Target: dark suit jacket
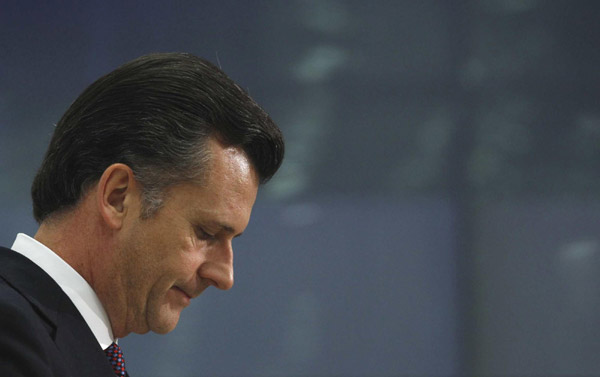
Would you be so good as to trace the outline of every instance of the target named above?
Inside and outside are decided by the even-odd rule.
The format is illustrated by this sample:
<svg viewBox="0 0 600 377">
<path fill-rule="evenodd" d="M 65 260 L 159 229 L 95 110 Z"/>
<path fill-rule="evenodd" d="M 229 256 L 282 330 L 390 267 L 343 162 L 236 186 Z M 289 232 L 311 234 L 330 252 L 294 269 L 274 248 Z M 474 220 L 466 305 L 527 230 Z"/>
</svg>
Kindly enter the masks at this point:
<svg viewBox="0 0 600 377">
<path fill-rule="evenodd" d="M 0 376 L 21 377 L 56 376 L 115 377 L 107 358 L 87 324 L 71 301 L 51 277 L 27 258 L 11 250 L 0 247 Z"/>
</svg>

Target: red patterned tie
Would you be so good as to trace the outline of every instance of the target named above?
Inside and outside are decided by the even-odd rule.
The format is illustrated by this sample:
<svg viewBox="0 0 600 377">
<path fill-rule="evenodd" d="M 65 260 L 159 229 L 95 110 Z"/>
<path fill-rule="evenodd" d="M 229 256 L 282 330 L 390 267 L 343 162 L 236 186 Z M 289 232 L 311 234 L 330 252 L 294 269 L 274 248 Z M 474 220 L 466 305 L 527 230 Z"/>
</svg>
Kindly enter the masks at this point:
<svg viewBox="0 0 600 377">
<path fill-rule="evenodd" d="M 122 350 L 116 343 L 112 343 L 105 351 L 109 361 L 111 363 L 113 370 L 118 377 L 127 376 L 125 368 L 125 362 L 123 356 Z"/>
</svg>

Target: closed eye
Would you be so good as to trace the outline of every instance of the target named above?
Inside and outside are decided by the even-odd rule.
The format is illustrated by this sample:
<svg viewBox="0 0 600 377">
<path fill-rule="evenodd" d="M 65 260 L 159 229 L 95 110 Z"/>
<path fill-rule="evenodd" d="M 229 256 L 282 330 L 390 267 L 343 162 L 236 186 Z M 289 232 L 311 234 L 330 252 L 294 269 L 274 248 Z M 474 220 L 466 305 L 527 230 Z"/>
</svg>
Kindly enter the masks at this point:
<svg viewBox="0 0 600 377">
<path fill-rule="evenodd" d="M 210 241 L 215 239 L 216 238 L 214 234 L 211 234 L 207 232 L 202 228 L 200 227 L 196 227 L 196 234 L 199 240 Z"/>
</svg>

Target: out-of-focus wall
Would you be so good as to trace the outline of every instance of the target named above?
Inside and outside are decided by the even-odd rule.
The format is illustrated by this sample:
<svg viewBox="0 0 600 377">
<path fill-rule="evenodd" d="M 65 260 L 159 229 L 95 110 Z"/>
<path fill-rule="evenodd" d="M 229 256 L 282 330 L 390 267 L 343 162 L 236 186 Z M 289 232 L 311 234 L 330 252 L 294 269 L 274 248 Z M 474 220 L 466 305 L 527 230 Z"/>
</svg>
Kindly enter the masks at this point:
<svg viewBox="0 0 600 377">
<path fill-rule="evenodd" d="M 49 3 L 38 1 L 0 3 L 0 244 L 10 246 L 17 232 L 35 233 L 28 190 L 55 124 L 72 101 L 90 82 L 136 56 L 155 51 L 186 51 L 208 58 L 220 66 L 270 112 L 286 135 L 288 153 L 281 171 L 261 192 L 248 230 L 236 244 L 236 286 L 229 292 L 208 291 L 184 312 L 178 329 L 167 335 L 132 335 L 121 340 L 132 375 L 159 376 L 411 376 L 600 375 L 600 272 L 599 201 L 600 141 L 600 3 L 523 0 L 423 1 L 298 0 L 290 1 L 151 1 L 139 2 L 98 1 Z"/>
</svg>

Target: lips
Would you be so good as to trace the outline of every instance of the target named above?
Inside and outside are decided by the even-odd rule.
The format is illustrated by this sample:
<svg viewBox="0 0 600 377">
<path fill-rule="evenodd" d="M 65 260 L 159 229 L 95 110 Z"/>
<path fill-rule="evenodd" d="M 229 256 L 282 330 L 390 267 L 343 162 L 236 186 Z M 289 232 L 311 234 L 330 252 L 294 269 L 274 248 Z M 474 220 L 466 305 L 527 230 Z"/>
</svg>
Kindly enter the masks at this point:
<svg viewBox="0 0 600 377">
<path fill-rule="evenodd" d="M 206 289 L 212 285 L 213 281 L 209 279 L 203 279 L 196 284 L 192 284 L 181 286 L 175 285 L 174 287 L 183 292 L 189 299 L 193 299 L 201 295 Z"/>
<path fill-rule="evenodd" d="M 182 293 L 189 299 L 191 300 L 194 296 L 187 291 L 177 286 L 172 287 L 178 290 Z"/>
</svg>

